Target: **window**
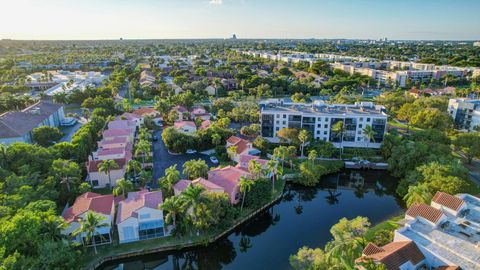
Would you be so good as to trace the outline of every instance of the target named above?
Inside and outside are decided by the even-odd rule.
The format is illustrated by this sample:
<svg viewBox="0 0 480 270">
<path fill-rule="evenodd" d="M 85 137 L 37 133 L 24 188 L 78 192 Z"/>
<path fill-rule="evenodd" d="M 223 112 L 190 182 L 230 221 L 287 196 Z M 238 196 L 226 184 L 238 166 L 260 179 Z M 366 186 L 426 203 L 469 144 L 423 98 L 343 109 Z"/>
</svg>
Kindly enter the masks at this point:
<svg viewBox="0 0 480 270">
<path fill-rule="evenodd" d="M 325 123 L 324 128 L 328 128 L 328 124 L 326 124 Z"/>
<path fill-rule="evenodd" d="M 360 117 L 359 121 L 363 121 L 363 117 Z"/>
<path fill-rule="evenodd" d="M 360 131 L 356 132 L 360 135 L 362 134 L 362 131 L 358 130 Z"/>
<path fill-rule="evenodd" d="M 370 122 L 371 119 L 369 118 L 367 118 L 367 122 Z"/>
<path fill-rule="evenodd" d="M 320 122 L 322 118 L 320 117 L 318 117 L 318 121 Z"/>
<path fill-rule="evenodd" d="M 326 131 L 324 131 L 324 135 L 327 135 L 329 133 Z"/>
<path fill-rule="evenodd" d="M 283 118 L 286 118 L 288 116 L 285 114 L 284 113 Z"/>
<path fill-rule="evenodd" d="M 276 127 L 276 131 L 279 131 L 279 127 Z"/>
<path fill-rule="evenodd" d="M 285 125 L 286 125 L 286 121 L 283 121 L 282 124 Z"/>
<path fill-rule="evenodd" d="M 319 129 L 318 131 L 317 129 L 317 135 L 321 134 L 320 133 Z"/>
<path fill-rule="evenodd" d="M 326 116 L 325 121 L 328 121 L 328 117 L 327 118 Z"/>
<path fill-rule="evenodd" d="M 99 185 L 98 180 L 93 180 L 92 183 L 93 186 L 98 186 Z"/>
<path fill-rule="evenodd" d="M 317 127 L 320 128 L 321 128 L 321 124 L 317 124 Z"/>
<path fill-rule="evenodd" d="M 146 219 L 150 218 L 150 214 L 148 213 L 146 214 L 142 214 L 138 217 L 141 219 Z"/>
<path fill-rule="evenodd" d="M 323 137 L 323 141 L 327 141 L 327 138 L 325 137 Z"/>
<path fill-rule="evenodd" d="M 362 128 L 364 126 L 361 124 L 359 124 L 359 128 Z"/>
<path fill-rule="evenodd" d="M 280 114 L 278 114 L 277 113 L 276 118 L 280 118 Z"/>
</svg>

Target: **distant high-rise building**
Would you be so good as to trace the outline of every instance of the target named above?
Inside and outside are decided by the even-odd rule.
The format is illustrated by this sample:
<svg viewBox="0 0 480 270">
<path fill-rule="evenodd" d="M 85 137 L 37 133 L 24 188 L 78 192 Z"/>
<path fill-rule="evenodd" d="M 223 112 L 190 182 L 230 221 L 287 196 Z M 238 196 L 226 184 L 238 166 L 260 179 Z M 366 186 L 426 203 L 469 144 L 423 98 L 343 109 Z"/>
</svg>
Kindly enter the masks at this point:
<svg viewBox="0 0 480 270">
<path fill-rule="evenodd" d="M 238 39 L 237 38 L 236 34 L 233 34 L 232 39 L 234 40 Z"/>
<path fill-rule="evenodd" d="M 480 47 L 480 41 L 477 41 L 473 43 L 473 46 Z"/>
</svg>

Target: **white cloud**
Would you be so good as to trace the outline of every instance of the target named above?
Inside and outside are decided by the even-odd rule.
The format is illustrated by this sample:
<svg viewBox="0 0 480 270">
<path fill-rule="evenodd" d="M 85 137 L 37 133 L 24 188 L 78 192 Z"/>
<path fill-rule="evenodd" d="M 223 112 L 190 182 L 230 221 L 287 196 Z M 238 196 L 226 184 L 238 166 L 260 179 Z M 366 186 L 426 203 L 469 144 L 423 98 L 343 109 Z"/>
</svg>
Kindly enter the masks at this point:
<svg viewBox="0 0 480 270">
<path fill-rule="evenodd" d="M 223 0 L 210 0 L 209 4 L 210 3 L 212 5 L 222 5 L 223 4 Z"/>
</svg>

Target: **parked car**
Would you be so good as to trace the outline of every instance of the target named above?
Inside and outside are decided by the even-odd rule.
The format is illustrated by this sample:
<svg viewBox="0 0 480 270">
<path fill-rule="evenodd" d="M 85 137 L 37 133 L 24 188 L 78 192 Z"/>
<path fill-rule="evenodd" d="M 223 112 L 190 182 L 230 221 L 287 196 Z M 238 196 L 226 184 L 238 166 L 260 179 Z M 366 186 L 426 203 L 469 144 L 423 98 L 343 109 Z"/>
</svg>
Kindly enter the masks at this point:
<svg viewBox="0 0 480 270">
<path fill-rule="evenodd" d="M 218 159 L 214 156 L 210 156 L 210 161 L 214 164 L 218 164 L 219 163 Z"/>
<path fill-rule="evenodd" d="M 152 138 L 153 141 L 158 141 L 158 136 L 154 135 Z"/>
<path fill-rule="evenodd" d="M 189 149 L 185 152 L 188 154 L 193 154 L 197 152 L 198 151 L 191 149 Z"/>
</svg>

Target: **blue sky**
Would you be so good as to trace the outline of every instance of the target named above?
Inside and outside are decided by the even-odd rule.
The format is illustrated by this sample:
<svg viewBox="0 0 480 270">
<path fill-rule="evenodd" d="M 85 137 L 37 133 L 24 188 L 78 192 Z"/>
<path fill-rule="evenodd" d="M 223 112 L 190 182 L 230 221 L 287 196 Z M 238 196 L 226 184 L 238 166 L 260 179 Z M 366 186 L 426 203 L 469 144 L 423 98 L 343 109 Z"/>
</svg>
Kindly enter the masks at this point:
<svg viewBox="0 0 480 270">
<path fill-rule="evenodd" d="M 236 33 L 239 38 L 367 38 L 376 39 L 384 37 L 391 39 L 463 39 L 476 40 L 480 39 L 480 1 L 476 0 L 80 0 L 0 0 L 0 38 L 27 39 L 81 39 L 156 38 L 224 38 Z"/>
</svg>

